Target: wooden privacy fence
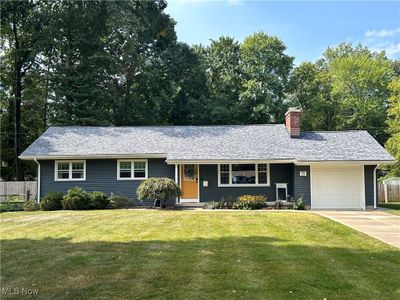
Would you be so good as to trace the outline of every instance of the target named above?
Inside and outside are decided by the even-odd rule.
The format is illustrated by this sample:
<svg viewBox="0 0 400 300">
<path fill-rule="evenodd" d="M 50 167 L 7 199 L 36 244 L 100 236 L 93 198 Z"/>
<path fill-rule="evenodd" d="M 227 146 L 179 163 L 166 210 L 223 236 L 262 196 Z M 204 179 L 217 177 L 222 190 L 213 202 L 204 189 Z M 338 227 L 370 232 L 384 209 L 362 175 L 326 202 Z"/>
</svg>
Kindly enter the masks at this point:
<svg viewBox="0 0 400 300">
<path fill-rule="evenodd" d="M 396 202 L 400 202 L 400 183 L 390 184 L 379 183 L 378 186 L 378 202 L 381 203 Z"/>
<path fill-rule="evenodd" d="M 35 181 L 0 181 L 0 200 L 6 199 L 11 196 L 20 196 L 27 200 L 35 198 L 37 194 L 37 182 Z"/>
</svg>

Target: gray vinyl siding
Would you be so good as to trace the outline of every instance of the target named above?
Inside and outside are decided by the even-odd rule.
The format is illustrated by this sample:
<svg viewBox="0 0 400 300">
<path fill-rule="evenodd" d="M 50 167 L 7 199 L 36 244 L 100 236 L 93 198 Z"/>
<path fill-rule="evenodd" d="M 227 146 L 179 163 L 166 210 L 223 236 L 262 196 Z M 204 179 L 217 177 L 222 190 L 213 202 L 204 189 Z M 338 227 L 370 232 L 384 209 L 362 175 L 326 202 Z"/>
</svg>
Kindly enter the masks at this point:
<svg viewBox="0 0 400 300">
<path fill-rule="evenodd" d="M 294 197 L 297 199 L 301 197 L 303 197 L 304 200 L 307 206 L 311 206 L 311 195 L 310 174 L 310 167 L 308 166 L 295 166 L 294 169 L 294 192 L 295 190 Z M 307 176 L 300 176 L 300 171 L 305 171 L 307 172 Z"/>
<path fill-rule="evenodd" d="M 366 206 L 373 206 L 374 204 L 374 170 L 376 166 L 377 165 L 365 165 L 364 168 L 364 172 L 365 192 L 365 196 Z"/>
<path fill-rule="evenodd" d="M 139 180 L 117 180 L 117 159 L 105 159 L 103 160 L 86 160 L 86 181 L 55 181 L 55 171 L 54 167 L 55 161 L 51 160 L 40 161 L 41 167 L 41 197 L 43 197 L 50 191 L 57 191 L 65 193 L 71 188 L 77 186 L 81 187 L 87 191 L 100 191 L 109 195 L 112 193 L 118 193 L 127 196 L 128 198 L 136 201 L 136 192 L 138 185 L 143 181 Z M 165 163 L 165 159 L 148 159 L 148 177 L 168 177 L 174 180 L 175 176 L 175 169 L 173 165 L 168 165 Z M 151 204 L 149 201 L 143 204 Z"/>
<path fill-rule="evenodd" d="M 270 187 L 218 187 L 218 165 L 200 165 L 200 175 L 199 173 L 200 181 L 200 201 L 205 202 L 217 200 L 230 197 L 234 200 L 238 197 L 245 194 L 256 195 L 265 195 L 268 201 L 276 201 L 276 183 L 288 183 L 288 194 L 293 195 L 293 164 L 270 164 Z M 203 181 L 208 181 L 208 187 L 203 187 Z"/>
</svg>

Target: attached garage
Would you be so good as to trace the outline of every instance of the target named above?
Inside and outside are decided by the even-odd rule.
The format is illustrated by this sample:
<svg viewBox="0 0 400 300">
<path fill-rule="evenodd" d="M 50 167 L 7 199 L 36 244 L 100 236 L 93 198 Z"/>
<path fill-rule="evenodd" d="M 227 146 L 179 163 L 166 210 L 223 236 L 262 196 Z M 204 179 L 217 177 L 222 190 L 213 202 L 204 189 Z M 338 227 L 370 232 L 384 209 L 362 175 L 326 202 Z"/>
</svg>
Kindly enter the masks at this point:
<svg viewBox="0 0 400 300">
<path fill-rule="evenodd" d="M 315 165 L 311 166 L 311 205 L 312 209 L 365 209 L 364 169 L 364 165 L 351 165 L 327 164 L 325 165 Z"/>
</svg>

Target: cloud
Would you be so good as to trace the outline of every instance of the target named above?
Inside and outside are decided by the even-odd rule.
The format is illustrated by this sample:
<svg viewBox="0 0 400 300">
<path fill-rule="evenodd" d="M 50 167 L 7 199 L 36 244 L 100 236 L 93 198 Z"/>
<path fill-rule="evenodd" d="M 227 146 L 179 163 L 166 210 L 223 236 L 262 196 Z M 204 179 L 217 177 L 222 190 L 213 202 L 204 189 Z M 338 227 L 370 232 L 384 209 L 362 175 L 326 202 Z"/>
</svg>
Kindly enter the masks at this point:
<svg viewBox="0 0 400 300">
<path fill-rule="evenodd" d="M 399 55 L 400 53 L 400 43 L 392 43 L 390 44 L 385 46 L 377 49 L 375 50 L 381 51 L 385 51 L 388 56 L 391 57 L 395 57 Z"/>
<path fill-rule="evenodd" d="M 400 34 L 400 27 L 393 29 L 371 30 L 369 30 L 365 32 L 365 36 L 368 38 L 375 37 L 381 37 L 379 38 L 389 37 L 396 36 L 394 35 Z"/>
<path fill-rule="evenodd" d="M 228 0 L 228 4 L 231 5 L 237 5 L 242 1 L 240 0 Z"/>
<path fill-rule="evenodd" d="M 368 47 L 372 50 L 378 52 L 384 51 L 388 57 L 397 59 L 400 58 L 400 27 L 390 29 L 383 29 L 378 30 L 376 29 L 368 30 L 364 33 L 364 37 L 358 42 Z"/>
</svg>

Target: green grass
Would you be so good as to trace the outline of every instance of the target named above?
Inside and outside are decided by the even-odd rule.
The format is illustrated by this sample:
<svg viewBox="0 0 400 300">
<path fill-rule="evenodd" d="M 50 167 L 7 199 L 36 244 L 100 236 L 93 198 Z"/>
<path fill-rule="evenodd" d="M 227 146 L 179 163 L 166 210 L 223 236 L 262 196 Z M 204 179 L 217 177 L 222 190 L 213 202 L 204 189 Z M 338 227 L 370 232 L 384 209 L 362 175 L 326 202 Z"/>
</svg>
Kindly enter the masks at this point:
<svg viewBox="0 0 400 300">
<path fill-rule="evenodd" d="M 396 215 L 400 215 L 400 202 L 391 202 L 389 203 L 382 203 L 378 204 L 378 206 L 383 208 L 387 208 L 389 210 L 385 210 L 385 212 L 390 213 Z"/>
<path fill-rule="evenodd" d="M 400 299 L 400 251 L 392 247 L 330 220 L 308 212 L 254 212 L 123 210 L 98 211 L 22 212 L 1 214 L 1 288 L 38 288 L 38 299 L 139 299 L 148 298 L 171 299 L 325 299 Z M 13 297 L 3 295 L 2 299 Z"/>
</svg>

